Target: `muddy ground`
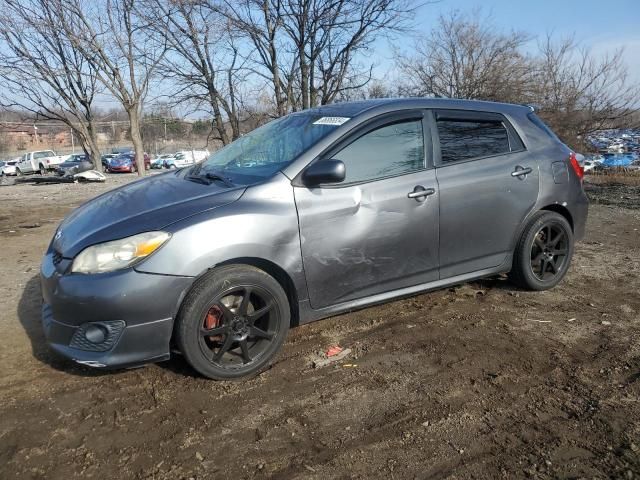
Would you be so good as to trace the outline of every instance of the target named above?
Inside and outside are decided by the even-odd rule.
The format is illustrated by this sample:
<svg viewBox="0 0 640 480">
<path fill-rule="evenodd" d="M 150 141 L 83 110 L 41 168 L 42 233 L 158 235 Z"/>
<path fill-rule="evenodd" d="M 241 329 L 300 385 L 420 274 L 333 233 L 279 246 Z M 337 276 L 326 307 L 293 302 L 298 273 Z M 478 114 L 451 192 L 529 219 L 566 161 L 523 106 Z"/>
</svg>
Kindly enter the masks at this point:
<svg viewBox="0 0 640 480">
<path fill-rule="evenodd" d="M 502 278 L 484 280 L 348 314 L 294 329 L 272 369 L 251 380 L 233 383 L 212 382 L 196 376 L 180 357 L 141 369 L 104 373 L 79 367 L 50 353 L 44 343 L 39 321 L 38 262 L 57 224 L 73 206 L 132 177 L 123 174 L 103 185 L 10 186 L 0 188 L 0 293 L 2 297 L 0 367 L 0 478 L 134 478 L 138 479 L 291 478 L 640 478 L 640 187 L 588 186 L 592 200 L 587 236 L 578 246 L 569 277 L 551 292 L 533 293 L 518 290 Z M 353 349 L 353 353 L 340 363 L 314 370 L 310 358 L 334 343 Z"/>
</svg>

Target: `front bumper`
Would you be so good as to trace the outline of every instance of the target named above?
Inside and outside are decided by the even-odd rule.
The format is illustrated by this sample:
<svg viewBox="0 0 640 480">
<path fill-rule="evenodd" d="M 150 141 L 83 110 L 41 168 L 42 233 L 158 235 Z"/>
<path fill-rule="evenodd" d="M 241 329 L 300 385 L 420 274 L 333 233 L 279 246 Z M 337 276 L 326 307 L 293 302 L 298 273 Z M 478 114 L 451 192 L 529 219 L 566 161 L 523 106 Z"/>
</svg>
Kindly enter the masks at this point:
<svg viewBox="0 0 640 480">
<path fill-rule="evenodd" d="M 115 172 L 132 173 L 135 169 L 131 166 L 113 166 L 109 167 L 109 172 Z"/>
<path fill-rule="evenodd" d="M 129 367 L 169 359 L 173 321 L 183 298 L 194 279 L 190 277 L 181 277 L 141 273 L 133 269 L 103 274 L 89 275 L 64 273 L 69 266 L 69 260 L 54 262 L 53 254 L 49 252 L 44 257 L 41 269 L 41 281 L 43 298 L 42 317 L 43 328 L 47 341 L 55 351 L 79 363 L 102 368 L 116 368 Z M 84 337 L 87 330 L 96 327 L 104 333 L 104 341 L 93 342 Z"/>
</svg>

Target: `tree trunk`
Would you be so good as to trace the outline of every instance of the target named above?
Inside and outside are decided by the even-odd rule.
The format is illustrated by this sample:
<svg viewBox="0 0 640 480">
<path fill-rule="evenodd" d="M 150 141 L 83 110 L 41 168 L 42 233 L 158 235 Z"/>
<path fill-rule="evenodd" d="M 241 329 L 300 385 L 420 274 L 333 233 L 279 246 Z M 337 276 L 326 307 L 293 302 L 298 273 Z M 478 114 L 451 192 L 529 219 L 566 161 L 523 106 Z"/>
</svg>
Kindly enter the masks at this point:
<svg viewBox="0 0 640 480">
<path fill-rule="evenodd" d="M 144 176 L 146 172 L 144 157 L 144 150 L 140 126 L 140 118 L 137 105 L 135 105 L 127 109 L 130 125 L 130 134 L 134 149 L 135 155 L 135 160 L 138 176 Z"/>
<path fill-rule="evenodd" d="M 227 145 L 229 142 L 228 136 L 224 122 L 218 99 L 218 94 L 214 86 L 210 82 L 208 86 L 210 104 L 212 108 L 214 115 L 214 122 L 219 135 L 221 142 L 222 140 L 223 145 Z"/>
<path fill-rule="evenodd" d="M 276 50 L 274 45 L 270 45 L 271 71 L 273 82 L 277 116 L 280 117 L 286 115 L 286 109 L 285 100 L 283 99 L 282 86 L 279 71 L 279 66 L 278 66 Z"/>
<path fill-rule="evenodd" d="M 299 64 L 301 75 L 301 83 L 302 105 L 302 110 L 309 109 L 310 105 L 309 90 L 309 67 L 306 61 L 305 57 L 304 44 L 299 49 L 298 56 L 299 54 Z"/>
<path fill-rule="evenodd" d="M 88 133 L 84 146 L 87 153 L 94 166 L 94 169 L 101 172 L 103 171 L 100 148 L 99 148 L 95 131 L 92 124 L 90 122 L 87 127 Z"/>
</svg>

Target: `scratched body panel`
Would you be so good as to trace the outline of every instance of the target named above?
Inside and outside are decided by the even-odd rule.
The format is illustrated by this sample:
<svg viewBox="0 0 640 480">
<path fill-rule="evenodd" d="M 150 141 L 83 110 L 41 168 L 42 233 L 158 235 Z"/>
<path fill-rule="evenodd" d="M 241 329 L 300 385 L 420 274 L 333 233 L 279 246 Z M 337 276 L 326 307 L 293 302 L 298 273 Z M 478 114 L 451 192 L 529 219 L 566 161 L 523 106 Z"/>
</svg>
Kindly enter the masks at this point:
<svg viewBox="0 0 640 480">
<path fill-rule="evenodd" d="M 299 216 L 302 253 L 312 307 L 318 308 L 378 293 L 438 279 L 438 195 L 431 195 L 427 201 L 421 202 L 406 198 L 416 185 L 435 188 L 435 172 L 430 170 L 384 180 L 341 188 L 295 188 L 295 197 Z"/>
</svg>

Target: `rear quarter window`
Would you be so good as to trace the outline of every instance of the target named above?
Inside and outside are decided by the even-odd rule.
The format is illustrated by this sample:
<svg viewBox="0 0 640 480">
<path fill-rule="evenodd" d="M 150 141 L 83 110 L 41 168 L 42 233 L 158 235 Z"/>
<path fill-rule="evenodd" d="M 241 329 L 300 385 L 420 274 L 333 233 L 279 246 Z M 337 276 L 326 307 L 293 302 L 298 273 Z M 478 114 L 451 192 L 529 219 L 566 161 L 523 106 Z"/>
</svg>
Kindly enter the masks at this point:
<svg viewBox="0 0 640 480">
<path fill-rule="evenodd" d="M 527 116 L 532 123 L 541 130 L 549 137 L 557 142 L 561 142 L 557 135 L 534 113 L 532 112 L 527 115 Z"/>
</svg>

